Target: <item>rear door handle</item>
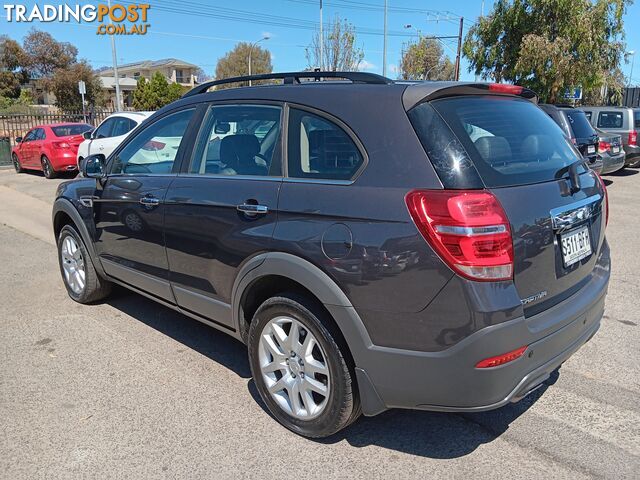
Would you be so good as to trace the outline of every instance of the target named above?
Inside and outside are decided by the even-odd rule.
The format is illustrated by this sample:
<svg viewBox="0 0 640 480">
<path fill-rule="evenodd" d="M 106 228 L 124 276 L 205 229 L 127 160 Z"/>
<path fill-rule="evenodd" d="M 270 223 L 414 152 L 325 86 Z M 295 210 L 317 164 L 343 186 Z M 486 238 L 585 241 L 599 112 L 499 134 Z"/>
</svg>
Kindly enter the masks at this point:
<svg viewBox="0 0 640 480">
<path fill-rule="evenodd" d="M 251 215 L 265 214 L 268 213 L 268 207 L 264 205 L 249 204 L 245 203 L 237 206 L 237 210 L 246 214 Z"/>
<path fill-rule="evenodd" d="M 152 206 L 159 205 L 160 201 L 158 198 L 147 196 L 140 198 L 139 202 L 143 205 L 148 206 Z"/>
</svg>

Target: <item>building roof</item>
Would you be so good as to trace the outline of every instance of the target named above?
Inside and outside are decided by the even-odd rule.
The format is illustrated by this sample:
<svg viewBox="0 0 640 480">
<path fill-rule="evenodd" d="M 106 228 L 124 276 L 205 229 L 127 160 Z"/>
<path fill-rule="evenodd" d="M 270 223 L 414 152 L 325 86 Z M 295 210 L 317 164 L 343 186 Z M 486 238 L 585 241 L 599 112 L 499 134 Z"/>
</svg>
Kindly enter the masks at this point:
<svg viewBox="0 0 640 480">
<path fill-rule="evenodd" d="M 154 60 L 146 60 L 124 64 L 118 66 L 118 70 L 136 70 L 153 69 L 165 67 L 192 68 L 198 68 L 198 66 L 194 64 L 181 60 L 173 58 L 166 58 L 168 59 Z M 101 73 L 107 73 L 112 74 L 113 72 L 112 68 L 104 71 Z"/>
</svg>

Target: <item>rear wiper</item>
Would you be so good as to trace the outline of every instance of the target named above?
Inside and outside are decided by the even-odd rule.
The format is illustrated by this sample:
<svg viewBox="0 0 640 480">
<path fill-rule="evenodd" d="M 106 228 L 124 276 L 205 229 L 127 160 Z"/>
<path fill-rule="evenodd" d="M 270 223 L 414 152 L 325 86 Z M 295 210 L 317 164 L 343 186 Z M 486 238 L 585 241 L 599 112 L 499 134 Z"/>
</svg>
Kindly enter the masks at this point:
<svg viewBox="0 0 640 480">
<path fill-rule="evenodd" d="M 567 166 L 560 168 L 555 174 L 555 178 L 561 178 L 566 173 L 568 173 L 571 186 L 571 193 L 574 193 L 580 190 L 581 186 L 578 172 L 578 168 L 582 165 L 589 161 L 587 158 L 582 157 L 581 159 L 574 162 Z"/>
</svg>

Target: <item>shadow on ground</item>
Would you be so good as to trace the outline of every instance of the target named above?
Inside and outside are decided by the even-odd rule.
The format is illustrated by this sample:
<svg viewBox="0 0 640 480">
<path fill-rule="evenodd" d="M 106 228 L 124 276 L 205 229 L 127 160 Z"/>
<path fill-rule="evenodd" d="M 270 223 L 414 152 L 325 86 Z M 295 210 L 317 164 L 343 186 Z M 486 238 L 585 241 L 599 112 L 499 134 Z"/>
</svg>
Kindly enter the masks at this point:
<svg viewBox="0 0 640 480">
<path fill-rule="evenodd" d="M 506 431 L 511 423 L 527 411 L 559 376 L 557 372 L 543 386 L 521 401 L 490 412 L 476 413 L 442 413 L 406 410 L 391 410 L 374 417 L 362 417 L 345 430 L 327 439 L 315 440 L 319 443 L 330 444 L 345 441 L 355 447 L 364 447 L 372 445 L 414 455 L 440 459 L 456 458 L 467 455 L 483 444 L 493 441 Z M 108 302 L 113 307 L 179 342 L 231 370 L 241 377 L 247 379 L 249 393 L 265 412 L 270 415 L 258 392 L 252 379 L 244 345 L 227 335 L 146 298 L 118 288 Z M 158 315 L 158 309 L 163 309 L 162 314 Z"/>
</svg>

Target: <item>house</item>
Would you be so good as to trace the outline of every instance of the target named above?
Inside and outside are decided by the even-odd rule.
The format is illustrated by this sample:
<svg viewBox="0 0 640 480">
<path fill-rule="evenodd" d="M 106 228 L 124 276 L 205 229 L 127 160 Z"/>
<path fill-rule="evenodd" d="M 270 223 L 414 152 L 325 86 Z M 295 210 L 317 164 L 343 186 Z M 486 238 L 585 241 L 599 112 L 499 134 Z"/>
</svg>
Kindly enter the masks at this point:
<svg viewBox="0 0 640 480">
<path fill-rule="evenodd" d="M 106 105 L 111 108 L 115 108 L 116 102 L 115 76 L 103 76 L 104 72 L 100 72 L 100 76 L 99 78 L 102 84 L 103 89 L 106 94 Z M 133 92 L 137 85 L 137 81 L 132 78 L 120 78 L 119 83 L 124 107 L 131 107 L 133 102 Z"/>
<path fill-rule="evenodd" d="M 147 60 L 119 65 L 118 70 L 119 77 L 123 78 L 132 79 L 136 81 L 140 78 L 145 78 L 149 81 L 156 72 L 160 72 L 169 82 L 191 87 L 195 86 L 198 82 L 197 76 L 198 66 L 184 61 L 173 58 L 169 58 L 155 61 Z M 100 72 L 100 75 L 106 77 L 114 77 L 113 69 L 105 69 Z"/>
</svg>

